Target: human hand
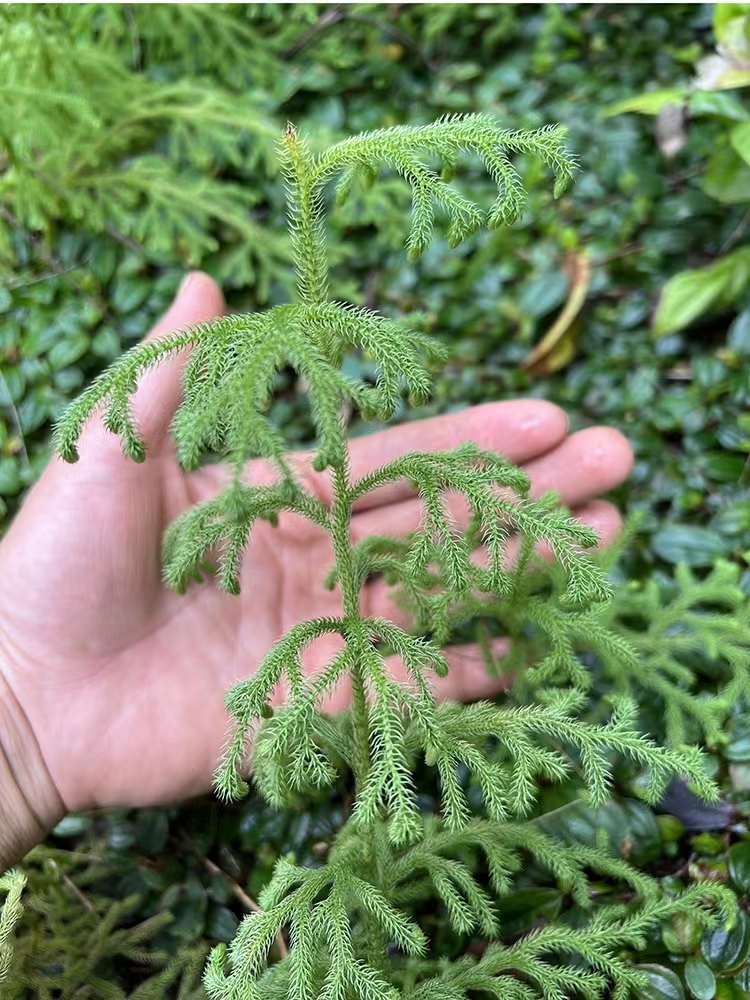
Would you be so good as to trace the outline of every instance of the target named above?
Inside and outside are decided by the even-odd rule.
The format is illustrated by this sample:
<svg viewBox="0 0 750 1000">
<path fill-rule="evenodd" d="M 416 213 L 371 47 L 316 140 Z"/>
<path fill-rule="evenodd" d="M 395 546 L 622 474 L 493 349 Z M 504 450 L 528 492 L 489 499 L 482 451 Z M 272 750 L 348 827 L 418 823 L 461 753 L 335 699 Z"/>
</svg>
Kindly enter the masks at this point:
<svg viewBox="0 0 750 1000">
<path fill-rule="evenodd" d="M 118 805 L 145 806 L 179 799 L 208 790 L 226 732 L 225 693 L 236 681 L 252 674 L 266 651 L 292 625 L 312 617 L 340 614 L 339 593 L 325 590 L 321 580 L 332 558 L 327 534 L 294 514 L 282 515 L 277 529 L 262 521 L 254 529 L 243 566 L 241 596 L 227 596 L 207 581 L 178 597 L 161 583 L 160 546 L 163 529 L 182 511 L 215 495 L 228 479 L 224 466 L 209 466 L 188 474 L 179 467 L 167 428 L 181 397 L 182 358 L 161 365 L 142 378 L 133 407 L 147 446 L 147 462 L 137 465 L 123 456 L 118 439 L 96 419 L 87 426 L 80 443 L 80 461 L 71 467 L 54 457 L 25 502 L 0 547 L 0 702 L 9 721 L 2 731 L 17 734 L 5 756 L 32 755 L 17 772 L 41 774 L 30 791 L 32 811 L 53 823 L 56 812 Z M 487 404 L 456 414 L 403 425 L 351 443 L 353 478 L 409 450 L 446 450 L 468 439 L 525 467 L 536 494 L 554 488 L 579 519 L 594 528 L 605 544 L 621 527 L 617 510 L 597 497 L 623 481 L 632 465 L 631 449 L 620 433 L 600 426 L 569 435 L 563 411 L 544 401 L 521 400 Z M 405 485 L 384 488 L 365 498 L 351 521 L 354 540 L 370 534 L 405 534 L 418 526 L 420 507 Z M 191 275 L 151 338 L 222 314 L 222 293 L 211 279 L 200 273 Z M 436 687 L 439 696 L 467 700 L 487 696 L 497 689 L 476 649 L 465 647 L 447 651 L 452 670 Z M 385 585 L 376 580 L 362 591 L 363 612 L 400 620 Z M 325 502 L 331 497 L 327 475 L 313 472 L 304 454 L 292 457 L 302 482 Z M 304 666 L 312 671 L 330 658 L 336 638 L 315 643 Z M 270 481 L 273 474 L 265 462 L 250 463 L 253 481 Z M 327 709 L 343 708 L 348 694 L 342 689 Z"/>
</svg>

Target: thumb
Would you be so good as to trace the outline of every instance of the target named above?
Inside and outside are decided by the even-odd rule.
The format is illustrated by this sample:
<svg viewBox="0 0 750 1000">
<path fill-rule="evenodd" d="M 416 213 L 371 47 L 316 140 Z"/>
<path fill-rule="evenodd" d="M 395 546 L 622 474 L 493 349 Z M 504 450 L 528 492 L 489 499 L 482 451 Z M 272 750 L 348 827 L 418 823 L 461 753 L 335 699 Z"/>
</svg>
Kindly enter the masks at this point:
<svg viewBox="0 0 750 1000">
<path fill-rule="evenodd" d="M 133 412 L 136 423 L 145 441 L 147 450 L 157 451 L 164 442 L 171 420 L 182 398 L 182 374 L 189 355 L 189 348 L 166 360 L 143 375 L 133 399 Z M 157 340 L 169 334 L 223 315 L 225 307 L 222 291 L 210 276 L 202 272 L 192 272 L 184 279 L 170 308 L 144 339 L 148 341 Z"/>
</svg>

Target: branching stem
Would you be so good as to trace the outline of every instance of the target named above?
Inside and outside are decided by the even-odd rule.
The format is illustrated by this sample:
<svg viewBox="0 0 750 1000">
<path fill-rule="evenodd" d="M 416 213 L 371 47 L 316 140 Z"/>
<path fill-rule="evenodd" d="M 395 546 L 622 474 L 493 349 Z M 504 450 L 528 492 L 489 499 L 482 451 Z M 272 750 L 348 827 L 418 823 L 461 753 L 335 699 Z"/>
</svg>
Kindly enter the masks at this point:
<svg viewBox="0 0 750 1000">
<path fill-rule="evenodd" d="M 311 154 L 306 144 L 298 137 L 294 126 L 290 123 L 284 136 L 284 142 L 288 155 L 288 180 L 291 186 L 292 220 L 294 235 L 294 253 L 298 293 L 303 305 L 314 307 L 326 302 L 327 284 L 326 250 L 322 227 L 318 172 L 311 168 Z M 353 622 L 360 620 L 359 587 L 355 573 L 350 532 L 353 501 L 349 490 L 347 461 L 345 460 L 332 466 L 333 502 L 329 527 L 342 597 L 344 618 Z M 355 776 L 358 790 L 364 785 L 370 767 L 370 748 L 369 725 L 362 665 L 356 662 L 351 672 L 353 721 L 356 745 Z M 341 424 L 342 453 L 346 454 L 346 432 Z"/>
</svg>

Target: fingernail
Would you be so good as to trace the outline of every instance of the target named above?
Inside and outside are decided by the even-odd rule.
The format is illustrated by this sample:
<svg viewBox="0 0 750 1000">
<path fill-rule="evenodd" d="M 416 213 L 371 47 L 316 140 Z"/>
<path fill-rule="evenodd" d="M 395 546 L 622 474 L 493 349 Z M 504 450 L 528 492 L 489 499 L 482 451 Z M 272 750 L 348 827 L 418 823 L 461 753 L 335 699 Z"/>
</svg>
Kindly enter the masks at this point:
<svg viewBox="0 0 750 1000">
<path fill-rule="evenodd" d="M 194 282 L 197 272 L 189 272 L 183 279 L 178 289 L 176 298 L 181 298 Z"/>
</svg>

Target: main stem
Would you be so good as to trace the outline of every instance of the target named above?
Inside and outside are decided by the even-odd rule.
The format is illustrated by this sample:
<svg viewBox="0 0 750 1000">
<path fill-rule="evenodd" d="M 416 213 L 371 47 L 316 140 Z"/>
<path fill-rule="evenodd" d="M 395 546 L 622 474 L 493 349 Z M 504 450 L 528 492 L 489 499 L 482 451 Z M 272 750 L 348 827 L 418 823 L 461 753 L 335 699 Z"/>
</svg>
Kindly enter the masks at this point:
<svg viewBox="0 0 750 1000">
<path fill-rule="evenodd" d="M 298 295 L 303 304 L 313 307 L 326 301 L 328 286 L 327 254 L 323 234 L 323 220 L 314 160 L 307 144 L 298 137 L 295 127 L 290 122 L 284 137 L 290 168 L 290 177 L 293 199 L 291 216 Z M 348 463 L 346 459 L 332 468 L 333 500 L 330 531 L 342 597 L 344 618 L 353 622 L 360 620 L 359 586 L 355 576 L 351 543 L 352 502 L 349 497 Z M 358 791 L 366 780 L 370 766 L 370 738 L 363 670 L 361 664 L 355 663 L 351 671 L 353 724 L 355 740 L 354 772 Z M 345 427 L 341 425 L 343 452 L 348 455 Z"/>
<path fill-rule="evenodd" d="M 331 535 L 343 605 L 343 613 L 346 620 L 355 621 L 360 619 L 359 587 L 354 574 L 350 532 L 352 505 L 349 496 L 348 471 L 346 464 L 333 468 L 333 502 L 331 514 Z M 354 770 L 358 792 L 366 779 L 370 765 L 370 734 L 362 665 L 356 661 L 351 669 L 353 726 L 355 741 L 355 755 Z"/>
</svg>

